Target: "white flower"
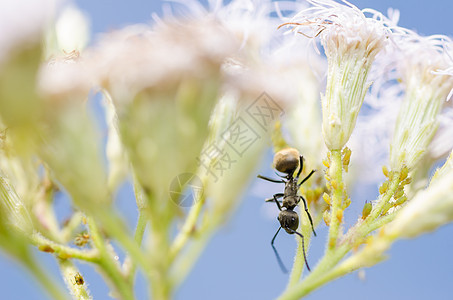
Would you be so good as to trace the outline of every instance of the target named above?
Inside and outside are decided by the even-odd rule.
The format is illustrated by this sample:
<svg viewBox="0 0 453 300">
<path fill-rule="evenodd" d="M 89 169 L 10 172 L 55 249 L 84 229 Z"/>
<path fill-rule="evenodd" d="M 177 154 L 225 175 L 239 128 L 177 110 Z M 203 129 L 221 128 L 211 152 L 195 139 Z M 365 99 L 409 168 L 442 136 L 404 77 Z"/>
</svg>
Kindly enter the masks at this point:
<svg viewBox="0 0 453 300">
<path fill-rule="evenodd" d="M 134 174 L 144 189 L 149 193 L 153 193 L 156 199 L 168 199 L 168 189 L 172 180 L 182 173 L 192 173 L 196 171 L 197 159 L 208 133 L 207 127 L 210 114 L 219 96 L 222 79 L 221 65 L 239 47 L 234 38 L 222 25 L 211 18 L 205 17 L 183 23 L 173 20 L 160 23 L 154 27 L 142 26 L 127 27 L 119 31 L 107 34 L 94 49 L 85 52 L 99 84 L 110 94 L 116 111 L 120 136 L 132 165 Z M 172 202 L 156 202 L 160 209 L 175 208 Z"/>
<path fill-rule="evenodd" d="M 451 76 L 435 73 L 435 71 L 448 67 L 449 59 L 443 45 L 448 38 L 440 36 L 423 37 L 409 31 L 397 41 L 399 49 L 394 55 L 390 64 L 395 64 L 405 91 L 405 97 L 400 107 L 390 151 L 390 165 L 392 170 L 399 170 L 404 163 L 411 169 L 417 166 L 419 161 L 427 151 L 431 141 L 439 125 L 439 116 L 449 93 L 453 86 L 453 80 Z"/>
<path fill-rule="evenodd" d="M 273 81 L 278 83 L 286 94 L 291 90 L 290 100 L 286 103 L 282 103 L 284 111 L 283 120 L 283 126 L 288 132 L 289 136 L 288 143 L 300 151 L 305 158 L 310 168 L 322 169 L 322 162 L 318 159 L 326 150 L 322 137 L 322 115 L 320 102 L 320 91 L 322 86 L 322 82 L 318 76 L 324 72 L 326 65 L 314 52 L 311 47 L 307 47 L 307 41 L 298 37 L 289 36 L 282 44 L 280 48 L 276 49 L 270 59 L 270 64 L 275 68 Z M 297 37 L 297 42 L 290 40 Z"/>
<path fill-rule="evenodd" d="M 401 87 L 393 83 L 378 87 L 380 91 L 372 91 L 366 96 L 363 111 L 358 115 L 356 129 L 351 137 L 349 145 L 354 154 L 354 163 L 351 164 L 350 173 L 357 173 L 361 175 L 356 179 L 363 183 L 376 183 L 382 181 L 384 177 L 381 170 L 383 165 L 388 165 L 389 151 L 389 147 L 394 126 L 398 111 L 395 107 L 401 103 Z M 378 76 L 386 76 L 383 73 Z M 371 79 L 379 79 L 372 76 Z M 375 80 L 373 86 L 377 83 Z"/>
<path fill-rule="evenodd" d="M 183 5 L 183 13 L 180 13 L 181 9 L 168 10 L 165 17 L 168 18 L 176 15 L 180 17 L 179 22 L 182 20 L 192 20 L 195 18 L 204 18 L 207 16 L 216 20 L 229 31 L 233 34 L 240 44 L 240 48 L 245 51 L 242 54 L 253 60 L 257 59 L 263 47 L 269 46 L 269 42 L 272 37 L 276 35 L 276 29 L 279 23 L 278 19 L 270 17 L 270 14 L 273 10 L 273 3 L 269 0 L 235 0 L 224 4 L 223 1 L 209 1 L 207 9 L 197 0 L 189 1 L 168 1 Z M 154 18 L 160 21 L 159 17 L 154 16 Z"/>
<path fill-rule="evenodd" d="M 325 0 L 320 1 L 314 0 L 309 2 L 314 6 L 302 11 L 291 20 L 287 25 L 294 25 L 299 32 L 305 35 L 314 37 L 319 35 L 328 60 L 328 72 L 326 94 L 322 97 L 323 123 L 323 133 L 326 145 L 330 150 L 342 149 L 348 140 L 355 126 L 357 116 L 368 88 L 367 77 L 375 57 L 387 44 L 387 38 L 390 32 L 387 26 L 388 19 L 377 13 L 371 18 L 366 17 L 363 11 L 344 1 L 345 5 L 333 1 Z"/>
<path fill-rule="evenodd" d="M 74 51 L 62 56 L 53 58 L 41 66 L 38 78 L 38 91 L 46 100 L 61 101 L 66 101 L 69 99 L 80 101 L 87 100 L 90 89 L 95 86 L 95 78 L 93 75 L 91 70 L 79 53 Z"/>
<path fill-rule="evenodd" d="M 64 53 L 69 53 L 73 51 L 82 51 L 87 45 L 90 35 L 90 24 L 87 16 L 74 5 L 69 4 L 61 11 L 53 27 L 47 32 L 46 55 L 47 58 Z"/>
<path fill-rule="evenodd" d="M 228 54 L 235 49 L 236 45 L 231 36 L 218 23 L 205 18 L 190 23 L 180 24 L 174 22 L 162 23 L 152 29 L 146 26 L 131 26 L 118 31 L 107 34 L 90 54 L 95 71 L 103 87 L 108 88 L 112 95 L 114 101 L 130 101 L 139 92 L 149 88 L 162 90 L 174 88 L 180 81 L 188 78 L 201 79 L 210 72 L 215 72 Z"/>
<path fill-rule="evenodd" d="M 45 27 L 50 20 L 55 10 L 56 0 L 45 0 L 41 1 L 25 0 L 19 0 L 17 1 L 4 1 L 0 2 L 0 62 L 4 60 L 16 50 L 26 48 L 39 43 Z"/>
</svg>

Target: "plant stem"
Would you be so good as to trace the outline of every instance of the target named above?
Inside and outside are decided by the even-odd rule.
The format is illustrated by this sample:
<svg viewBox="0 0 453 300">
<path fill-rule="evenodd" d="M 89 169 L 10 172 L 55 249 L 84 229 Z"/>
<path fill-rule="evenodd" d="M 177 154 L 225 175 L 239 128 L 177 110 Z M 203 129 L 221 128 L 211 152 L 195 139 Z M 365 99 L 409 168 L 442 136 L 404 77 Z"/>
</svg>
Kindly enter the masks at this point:
<svg viewBox="0 0 453 300">
<path fill-rule="evenodd" d="M 344 187 L 342 175 L 343 169 L 343 165 L 341 155 L 341 150 L 331 150 L 330 153 L 331 160 L 329 169 L 328 169 L 331 180 L 332 191 L 331 200 L 331 217 L 329 229 L 327 252 L 333 251 L 337 244 L 338 238 L 340 233 L 340 229 L 342 218 L 342 212 L 343 212 L 341 207 L 343 198 L 345 197 L 344 192 Z"/>
<path fill-rule="evenodd" d="M 343 245 L 326 254 L 316 267 L 301 283 L 287 288 L 286 291 L 278 298 L 281 300 L 299 299 L 327 282 L 326 277 L 334 266 L 347 254 L 350 249 L 349 245 Z"/>
<path fill-rule="evenodd" d="M 312 272 L 299 284 L 291 283 L 292 278 L 285 292 L 278 298 L 282 300 L 298 299 L 310 293 L 324 284 L 353 271 L 363 266 L 357 263 L 353 256 L 339 266 L 336 266 L 344 256 L 361 240 L 373 231 L 392 221 L 397 213 L 392 213 L 379 218 L 384 206 L 391 198 L 399 184 L 399 173 L 395 173 L 390 180 L 390 184 L 388 189 L 380 198 L 380 200 L 366 220 L 357 226 L 350 229 L 346 235 L 342 244 L 337 244 L 336 248 L 326 252 L 325 255 Z"/>
<path fill-rule="evenodd" d="M 136 242 L 131 236 L 123 222 L 122 219 L 116 216 L 115 212 L 111 211 L 98 214 L 96 217 L 104 227 L 104 229 L 109 235 L 113 237 L 123 246 L 130 256 L 139 266 L 144 267 L 149 266 L 149 261 L 142 252 L 139 245 L 138 246 Z"/>
<path fill-rule="evenodd" d="M 153 247 L 151 255 L 153 259 L 152 261 L 150 278 L 152 287 L 151 294 L 152 292 L 152 299 L 159 300 L 166 300 L 170 299 L 173 287 L 169 272 L 170 265 L 169 260 L 169 249 L 170 249 L 167 229 L 167 225 L 156 224 L 157 220 L 153 225 L 153 243 L 157 246 Z"/>
<path fill-rule="evenodd" d="M 31 237 L 31 243 L 37 247 L 41 251 L 54 253 L 60 258 L 65 259 L 74 258 L 91 262 L 96 262 L 99 258 L 99 253 L 96 249 L 92 249 L 87 251 L 81 250 L 60 244 L 47 239 L 39 233 L 34 233 Z"/>
<path fill-rule="evenodd" d="M 60 233 L 62 241 L 65 243 L 69 242 L 73 234 L 73 233 L 80 225 L 82 223 L 83 215 L 80 211 L 73 213 L 68 223 L 61 229 Z"/>
<path fill-rule="evenodd" d="M 291 271 L 288 284 L 288 288 L 298 283 L 302 275 L 305 264 L 304 253 L 303 255 L 302 239 L 296 235 L 297 242 L 298 240 L 298 245 L 295 256 L 294 261 L 293 267 Z M 305 251 L 308 256 L 311 239 L 311 227 L 307 219 L 306 215 L 305 218 L 300 218 L 306 221 L 305 222 L 301 222 L 302 226 L 300 227 L 299 231 L 304 237 L 304 241 Z"/>
<path fill-rule="evenodd" d="M 147 211 L 143 209 L 139 211 L 139 216 L 137 222 L 134 238 L 137 244 L 141 245 L 146 228 L 148 221 L 148 216 L 146 212 Z M 126 275 L 131 283 L 135 282 L 134 281 L 135 273 L 137 265 L 134 262 L 129 254 L 128 254 L 124 262 L 123 266 L 123 270 Z"/>
<path fill-rule="evenodd" d="M 99 252 L 100 256 L 97 262 L 98 264 L 103 270 L 111 281 L 113 286 L 121 299 L 126 300 L 132 300 L 134 299 L 132 286 L 128 283 L 123 275 L 120 270 L 120 267 L 117 263 L 112 256 L 112 254 L 108 251 L 106 243 L 103 239 L 95 222 L 92 217 L 87 217 L 87 224 L 89 228 L 92 242 Z"/>
<path fill-rule="evenodd" d="M 84 283 L 80 284 L 76 279 L 77 275 L 81 276 L 78 270 L 70 260 L 62 259 L 58 259 L 59 266 L 64 279 L 66 285 L 74 299 L 79 300 L 87 300 L 92 299 L 87 288 L 87 284 Z"/>
<path fill-rule="evenodd" d="M 205 202 L 205 197 L 204 192 L 193 206 L 192 206 L 184 224 L 171 246 L 170 253 L 170 261 L 173 261 L 187 243 L 190 237 L 192 237 L 196 231 L 196 225 L 200 214 Z M 202 184 L 205 185 L 205 182 Z"/>
<path fill-rule="evenodd" d="M 393 172 L 390 178 L 389 179 L 389 186 L 387 190 L 380 198 L 381 198 L 377 204 L 372 210 L 370 214 L 366 220 L 366 222 L 370 222 L 376 220 L 380 215 L 384 207 L 389 201 L 398 187 L 400 180 L 399 178 L 400 174 L 399 172 Z"/>
</svg>

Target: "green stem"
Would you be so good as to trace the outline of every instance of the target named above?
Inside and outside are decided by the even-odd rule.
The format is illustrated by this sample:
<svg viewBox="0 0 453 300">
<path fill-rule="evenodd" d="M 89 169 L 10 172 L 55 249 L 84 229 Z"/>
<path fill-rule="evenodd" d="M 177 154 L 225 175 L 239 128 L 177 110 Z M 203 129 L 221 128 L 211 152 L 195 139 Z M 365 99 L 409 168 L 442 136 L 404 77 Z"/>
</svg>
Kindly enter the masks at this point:
<svg viewBox="0 0 453 300">
<path fill-rule="evenodd" d="M 367 235 L 373 231 L 377 229 L 382 227 L 383 225 L 387 224 L 393 220 L 397 214 L 397 211 L 394 212 L 386 215 L 382 217 L 375 220 L 368 225 L 364 234 Z"/>
<path fill-rule="evenodd" d="M 378 263 L 381 259 L 378 252 L 373 255 L 376 260 L 370 262 L 368 259 L 362 257 L 360 252 L 343 261 L 338 266 L 338 262 L 353 248 L 351 246 L 355 244 L 353 240 L 351 243 L 346 243 L 337 250 L 335 257 L 339 259 L 332 260 L 336 266 L 329 271 L 315 279 L 305 281 L 303 287 L 300 288 L 298 296 L 303 297 L 312 291 L 329 282 L 352 272 L 364 266 L 370 266 Z M 397 213 L 392 213 L 381 218 L 370 224 L 361 228 L 359 236 L 364 237 L 374 230 L 383 226 L 393 220 Z M 379 249 L 384 252 L 393 241 L 389 236 L 380 241 L 386 246 L 380 245 Z"/>
<path fill-rule="evenodd" d="M 145 210 L 144 209 L 139 211 L 139 216 L 137 222 L 134 238 L 137 244 L 137 245 L 141 245 L 148 221 L 148 216 Z M 128 254 L 124 262 L 123 266 L 123 270 L 126 275 L 130 281 L 132 283 L 133 283 L 137 266 L 134 262 L 129 254 Z"/>
<path fill-rule="evenodd" d="M 361 267 L 354 259 L 349 259 L 337 267 L 338 264 L 349 251 L 371 232 L 379 228 L 393 220 L 397 213 L 392 213 L 379 218 L 384 206 L 391 198 L 398 186 L 399 182 L 399 174 L 394 174 L 388 190 L 382 195 L 380 200 L 368 218 L 361 224 L 350 229 L 346 235 L 343 243 L 339 245 L 333 250 L 326 252 L 324 257 L 310 274 L 300 284 L 290 284 L 280 298 L 281 300 L 298 299 L 308 294 L 323 285 L 335 279 L 351 272 Z"/>
<path fill-rule="evenodd" d="M 302 239 L 297 236 L 298 245 L 295 256 L 294 261 L 293 267 L 291 271 L 288 284 L 288 288 L 294 286 L 299 282 L 305 267 L 305 262 L 302 245 Z M 311 239 L 311 227 L 309 223 L 308 218 L 303 211 L 301 215 L 306 217 L 301 217 L 302 222 L 299 231 L 304 237 L 304 242 L 305 250 L 307 257 L 309 251 Z M 314 225 L 316 226 L 319 222 L 319 220 L 315 220 Z"/>
<path fill-rule="evenodd" d="M 183 226 L 181 230 L 178 234 L 171 246 L 170 253 L 170 261 L 173 261 L 187 243 L 189 239 L 193 236 L 196 231 L 196 225 L 200 214 L 205 202 L 205 198 L 204 193 L 202 195 L 191 208 L 189 213 Z"/>
<path fill-rule="evenodd" d="M 389 185 L 388 190 L 379 198 L 381 198 L 377 204 L 372 210 L 370 214 L 366 220 L 366 222 L 370 222 L 376 220 L 380 215 L 381 214 L 384 207 L 389 201 L 395 192 L 399 185 L 400 181 L 399 177 L 401 173 L 397 172 L 393 172 L 390 178 L 389 179 Z"/>
<path fill-rule="evenodd" d="M 92 217 L 87 217 L 87 224 L 89 228 L 90 232 L 91 239 L 94 245 L 99 252 L 100 256 L 97 262 L 111 281 L 113 286 L 121 299 L 126 300 L 132 300 L 134 299 L 132 286 L 126 281 L 126 279 L 121 272 L 120 267 L 114 259 L 111 253 L 108 251 L 106 243 L 103 239 L 97 226 L 95 222 Z"/>
<path fill-rule="evenodd" d="M 333 251 L 337 244 L 339 235 L 341 230 L 340 229 L 342 217 L 342 201 L 345 196 L 344 193 L 344 187 L 342 175 L 343 169 L 343 164 L 341 156 L 341 150 L 331 150 L 331 160 L 329 170 L 329 175 L 331 179 L 332 192 L 331 199 L 331 218 L 329 227 L 328 242 L 328 246 L 327 251 Z"/>
<path fill-rule="evenodd" d="M 79 227 L 82 222 L 83 216 L 82 212 L 78 211 L 73 214 L 70 219 L 68 223 L 61 229 L 61 233 L 60 233 L 62 241 L 67 244 L 73 236 L 74 231 Z"/>
<path fill-rule="evenodd" d="M 76 280 L 76 276 L 81 276 L 78 270 L 75 266 L 70 260 L 62 259 L 58 259 L 59 266 L 66 285 L 74 299 L 79 300 L 88 300 L 93 298 L 89 295 L 87 284 Z"/>
<path fill-rule="evenodd" d="M 347 254 L 350 249 L 348 245 L 342 245 L 331 252 L 325 255 L 323 259 L 319 262 L 315 269 L 299 284 L 289 287 L 286 290 L 279 298 L 281 300 L 298 299 L 306 295 L 312 291 L 329 281 L 325 280 L 326 274 L 329 274 L 330 270 Z"/>
<path fill-rule="evenodd" d="M 86 251 L 66 246 L 49 240 L 40 234 L 35 232 L 31 237 L 31 243 L 37 247 L 40 251 L 55 253 L 57 257 L 64 259 L 74 258 L 91 262 L 96 262 L 99 258 L 99 252 L 94 249 Z"/>
<path fill-rule="evenodd" d="M 155 246 L 151 250 L 152 261 L 150 278 L 152 285 L 152 298 L 156 300 L 167 300 L 171 298 L 173 287 L 169 272 L 170 265 L 169 258 L 170 245 L 168 235 L 167 226 L 159 227 L 159 225 L 153 224 L 153 241 Z"/>
<path fill-rule="evenodd" d="M 142 252 L 140 247 L 133 238 L 131 238 L 130 234 L 126 228 L 121 218 L 120 218 L 113 212 L 104 212 L 95 216 L 100 222 L 103 226 L 104 230 L 111 236 L 115 238 L 125 249 L 135 263 L 142 267 L 149 266 L 149 261 Z"/>
</svg>

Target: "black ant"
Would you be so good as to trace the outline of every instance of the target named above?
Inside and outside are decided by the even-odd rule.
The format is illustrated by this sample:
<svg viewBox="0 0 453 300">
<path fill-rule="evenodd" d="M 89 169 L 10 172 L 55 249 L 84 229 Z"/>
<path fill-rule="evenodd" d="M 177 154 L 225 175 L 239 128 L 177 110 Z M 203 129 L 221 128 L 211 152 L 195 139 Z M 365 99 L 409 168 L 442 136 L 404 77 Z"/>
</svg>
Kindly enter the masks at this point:
<svg viewBox="0 0 453 300">
<path fill-rule="evenodd" d="M 274 245 L 274 241 L 282 227 L 289 234 L 296 234 L 302 238 L 302 247 L 305 263 L 308 270 L 310 271 L 305 251 L 304 238 L 302 234 L 296 231 L 299 224 L 298 214 L 294 210 L 301 200 L 303 201 L 306 213 L 310 222 L 314 236 L 317 236 L 313 226 L 313 222 L 307 206 L 307 202 L 302 196 L 298 195 L 298 191 L 301 185 L 311 177 L 316 170 L 312 170 L 299 184 L 298 181 L 303 169 L 303 158 L 295 148 L 287 148 L 276 153 L 274 157 L 274 166 L 276 170 L 286 174 L 286 176 L 277 175 L 285 179 L 286 180 L 278 180 L 259 175 L 256 177 L 275 183 L 285 183 L 284 193 L 278 193 L 273 195 L 273 197 L 265 200 L 267 202 L 275 202 L 280 212 L 277 219 L 280 223 L 280 227 L 275 234 L 271 242 L 271 245 L 277 258 L 279 264 L 283 272 L 288 273 Z M 299 170 L 294 178 L 294 173 L 299 166 Z M 282 203 L 279 202 L 278 198 L 283 198 Z M 281 210 L 283 206 L 285 209 Z"/>
</svg>

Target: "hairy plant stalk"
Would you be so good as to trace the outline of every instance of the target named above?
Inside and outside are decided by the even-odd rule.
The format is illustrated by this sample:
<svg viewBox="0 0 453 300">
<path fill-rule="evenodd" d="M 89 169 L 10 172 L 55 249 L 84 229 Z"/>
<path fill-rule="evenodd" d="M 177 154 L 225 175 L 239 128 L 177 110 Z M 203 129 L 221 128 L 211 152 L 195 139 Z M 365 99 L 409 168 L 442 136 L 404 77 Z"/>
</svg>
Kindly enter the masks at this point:
<svg viewBox="0 0 453 300">
<path fill-rule="evenodd" d="M 288 288 L 293 286 L 298 283 L 303 273 L 305 266 L 305 262 L 303 253 L 302 240 L 297 235 L 297 242 L 298 246 L 297 247 L 293 265 L 289 278 L 288 284 Z M 300 218 L 307 221 L 301 223 L 305 224 L 299 228 L 299 232 L 304 236 L 304 247 L 307 254 L 309 251 L 311 239 L 311 228 L 307 220 L 307 217 Z"/>
<path fill-rule="evenodd" d="M 100 252 L 96 249 L 86 250 L 82 250 L 63 245 L 52 241 L 44 237 L 38 233 L 34 233 L 30 239 L 32 244 L 36 246 L 40 251 L 54 253 L 58 257 L 62 259 L 68 259 L 73 258 L 83 260 L 89 262 L 97 262 L 100 257 Z"/>
<path fill-rule="evenodd" d="M 398 186 L 400 182 L 400 173 L 398 172 L 393 172 L 391 178 L 389 178 L 389 185 L 388 189 L 379 199 L 377 203 L 373 208 L 371 212 L 369 217 L 366 219 L 366 223 L 367 222 L 375 221 L 381 214 L 384 207 L 389 201 L 392 197 Z"/>
<path fill-rule="evenodd" d="M 197 223 L 200 218 L 200 214 L 204 205 L 206 198 L 203 192 L 198 199 L 194 199 L 195 203 L 191 208 L 187 216 L 184 224 L 176 237 L 173 242 L 171 246 L 170 253 L 170 261 L 173 262 L 174 260 L 185 246 L 190 239 L 192 237 L 196 234 L 197 230 Z M 203 186 L 206 186 L 207 181 L 205 179 L 202 183 Z"/>
<path fill-rule="evenodd" d="M 134 238 L 137 244 L 137 245 L 141 245 L 149 218 L 147 213 L 145 209 L 141 209 L 139 212 Z M 130 255 L 128 254 L 123 264 L 123 270 L 125 274 L 129 281 L 133 284 L 134 282 L 135 274 L 137 269 L 137 265 L 132 259 Z"/>
<path fill-rule="evenodd" d="M 281 300 L 299 299 L 319 287 L 324 283 L 326 283 L 321 280 L 348 252 L 348 245 L 343 245 L 326 254 L 319 262 L 313 271 L 306 276 L 303 281 L 296 285 L 291 287 L 288 287 L 279 298 Z"/>
<path fill-rule="evenodd" d="M 328 171 L 330 177 L 331 193 L 331 208 L 330 212 L 331 216 L 329 228 L 328 245 L 327 252 L 331 252 L 336 247 L 341 230 L 341 225 L 343 218 L 342 200 L 346 198 L 346 195 L 344 194 L 343 171 L 343 165 L 341 157 L 341 150 L 331 150 L 330 153 L 331 162 Z"/>
<path fill-rule="evenodd" d="M 70 260 L 64 259 L 58 259 L 58 264 L 60 268 L 63 278 L 68 289 L 71 295 L 74 300 L 89 300 L 93 298 L 89 295 L 89 291 L 87 286 L 74 264 Z"/>
<path fill-rule="evenodd" d="M 336 247 L 327 250 L 324 256 L 313 271 L 306 276 L 303 281 L 297 284 L 294 279 L 290 276 L 290 283 L 286 290 L 279 299 L 298 299 L 317 289 L 328 282 L 352 272 L 357 269 L 364 266 L 354 262 L 355 253 L 346 261 L 340 264 L 341 260 L 355 247 L 361 243 L 370 233 L 388 223 L 394 219 L 396 213 L 391 213 L 385 216 L 379 217 L 383 207 L 391 198 L 399 183 L 399 173 L 395 172 L 390 181 L 391 183 L 389 189 L 381 197 L 373 212 L 364 222 L 358 224 L 350 229 L 340 244 L 336 244 Z"/>
<path fill-rule="evenodd" d="M 172 280 L 171 280 L 169 271 L 170 265 L 169 260 L 167 255 L 169 252 L 169 242 L 166 230 L 161 230 L 157 231 L 154 231 L 152 236 L 153 242 L 160 246 L 152 248 L 152 257 L 153 255 L 152 263 L 150 271 L 150 279 L 152 288 L 150 292 L 153 299 L 160 300 L 166 300 L 171 299 L 173 290 Z"/>
<path fill-rule="evenodd" d="M 87 222 L 90 232 L 91 239 L 94 247 L 98 250 L 100 256 L 97 262 L 99 266 L 107 275 L 111 283 L 115 293 L 123 300 L 131 300 L 135 299 L 131 283 L 127 282 L 125 277 L 122 273 L 119 264 L 115 260 L 111 252 L 107 249 L 107 245 L 105 240 L 103 239 L 95 221 L 91 217 L 87 217 Z"/>
</svg>

